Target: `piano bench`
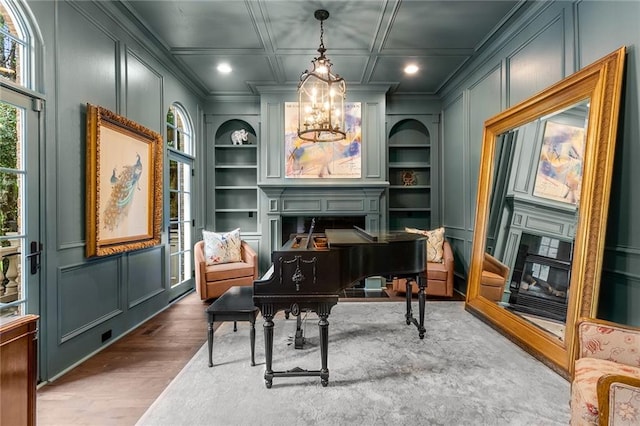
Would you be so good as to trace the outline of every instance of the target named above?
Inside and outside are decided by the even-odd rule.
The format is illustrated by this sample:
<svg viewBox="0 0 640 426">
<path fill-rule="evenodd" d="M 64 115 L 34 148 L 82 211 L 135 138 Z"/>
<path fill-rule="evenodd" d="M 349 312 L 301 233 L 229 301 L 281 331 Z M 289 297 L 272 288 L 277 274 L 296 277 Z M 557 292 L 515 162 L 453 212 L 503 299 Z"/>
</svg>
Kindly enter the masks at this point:
<svg viewBox="0 0 640 426">
<path fill-rule="evenodd" d="M 234 332 L 237 331 L 237 321 L 249 321 L 251 325 L 250 332 L 251 356 L 251 365 L 255 367 L 255 321 L 258 314 L 259 310 L 254 304 L 253 299 L 253 286 L 233 286 L 211 304 L 206 310 L 208 322 L 208 345 L 209 367 L 213 367 L 212 356 L 214 327 L 213 326 L 215 321 L 221 322 L 226 321 L 234 321 Z"/>
</svg>

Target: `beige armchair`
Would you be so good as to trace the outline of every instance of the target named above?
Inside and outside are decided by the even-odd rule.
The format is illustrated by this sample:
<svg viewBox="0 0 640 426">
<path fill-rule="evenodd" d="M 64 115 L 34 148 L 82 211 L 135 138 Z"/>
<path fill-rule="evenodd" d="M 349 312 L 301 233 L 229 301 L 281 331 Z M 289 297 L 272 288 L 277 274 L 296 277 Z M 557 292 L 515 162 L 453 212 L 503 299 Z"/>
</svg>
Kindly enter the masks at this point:
<svg viewBox="0 0 640 426">
<path fill-rule="evenodd" d="M 252 286 L 254 281 L 258 278 L 258 266 L 257 255 L 253 249 L 243 240 L 241 244 L 241 255 L 242 261 L 238 262 L 210 265 L 206 265 L 204 251 L 204 241 L 201 240 L 195 244 L 194 251 L 196 291 L 200 296 L 201 300 L 205 300 L 218 297 L 223 294 L 226 290 L 233 286 Z"/>
<path fill-rule="evenodd" d="M 640 328 L 622 325 L 598 319 L 581 319 L 577 326 L 578 349 L 575 362 L 574 375 L 571 386 L 571 425 L 640 425 Z"/>
<path fill-rule="evenodd" d="M 483 266 L 479 291 L 479 295 L 495 302 L 499 302 L 501 301 L 510 272 L 510 268 L 488 253 L 484 253 Z"/>
<path fill-rule="evenodd" d="M 427 282 L 426 295 L 449 297 L 453 297 L 454 261 L 453 251 L 448 241 L 443 241 L 443 253 L 442 262 L 427 262 Z M 402 278 L 394 278 L 392 282 L 392 289 L 396 292 L 406 294 L 406 279 Z M 412 294 L 417 294 L 419 289 L 415 281 L 412 285 Z"/>
</svg>

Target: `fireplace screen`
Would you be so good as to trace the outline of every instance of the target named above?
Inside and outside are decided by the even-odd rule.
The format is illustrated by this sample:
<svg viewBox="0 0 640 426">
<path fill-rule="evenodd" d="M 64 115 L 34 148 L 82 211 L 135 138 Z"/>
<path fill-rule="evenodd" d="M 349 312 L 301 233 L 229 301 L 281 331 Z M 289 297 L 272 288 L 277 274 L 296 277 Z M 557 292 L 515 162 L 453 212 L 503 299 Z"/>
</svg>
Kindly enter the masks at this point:
<svg viewBox="0 0 640 426">
<path fill-rule="evenodd" d="M 509 301 L 512 309 L 554 320 L 565 321 L 566 316 L 570 277 L 572 248 L 572 242 L 549 237 L 523 233 L 510 286 L 511 293 Z"/>
</svg>

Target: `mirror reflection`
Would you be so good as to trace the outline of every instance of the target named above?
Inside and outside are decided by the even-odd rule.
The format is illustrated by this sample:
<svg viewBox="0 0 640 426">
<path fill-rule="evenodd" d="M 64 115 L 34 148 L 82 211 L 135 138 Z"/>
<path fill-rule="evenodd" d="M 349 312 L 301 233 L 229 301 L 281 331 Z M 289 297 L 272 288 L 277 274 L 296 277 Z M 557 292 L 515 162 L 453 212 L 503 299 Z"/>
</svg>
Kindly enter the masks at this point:
<svg viewBox="0 0 640 426">
<path fill-rule="evenodd" d="M 595 317 L 597 310 L 617 124 L 621 92 L 625 47 L 615 51 L 528 99 L 485 121 L 478 185 L 476 215 L 465 308 L 490 323 L 560 373 L 569 377 L 572 373 L 575 350 L 575 326 L 580 317 Z"/>
<path fill-rule="evenodd" d="M 577 226 L 589 105 L 589 100 L 584 100 L 562 110 L 530 122 L 496 137 L 495 164 L 491 194 L 486 246 L 479 290 L 479 295 L 513 312 L 550 333 L 560 340 L 564 339 L 575 232 Z"/>
</svg>

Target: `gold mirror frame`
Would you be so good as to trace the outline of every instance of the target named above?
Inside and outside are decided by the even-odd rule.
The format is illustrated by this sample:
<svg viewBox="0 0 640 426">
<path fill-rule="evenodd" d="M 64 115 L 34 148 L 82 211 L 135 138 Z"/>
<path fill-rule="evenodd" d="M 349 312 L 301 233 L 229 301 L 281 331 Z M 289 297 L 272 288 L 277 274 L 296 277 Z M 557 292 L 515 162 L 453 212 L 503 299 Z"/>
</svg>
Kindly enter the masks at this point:
<svg viewBox="0 0 640 426">
<path fill-rule="evenodd" d="M 620 102 L 625 54 L 625 47 L 621 48 L 543 91 L 489 119 L 485 123 L 478 186 L 475 226 L 465 307 L 469 311 L 483 319 L 559 373 L 568 378 L 572 375 L 575 352 L 575 323 L 581 317 L 595 317 L 597 308 L 614 153 Z M 479 295 L 480 282 L 488 225 L 495 151 L 497 138 L 504 133 L 585 100 L 590 100 L 584 155 L 582 185 L 570 276 L 564 339 L 559 339 L 508 309 Z"/>
</svg>

